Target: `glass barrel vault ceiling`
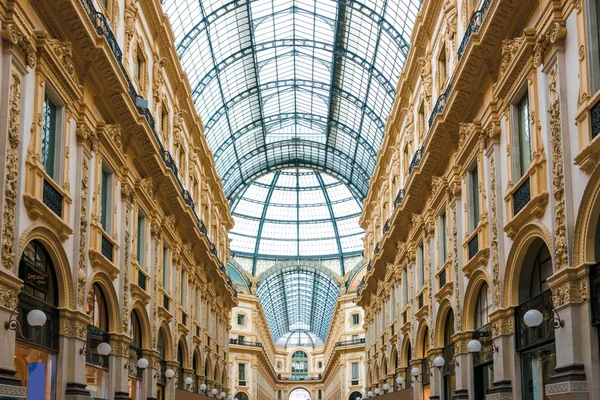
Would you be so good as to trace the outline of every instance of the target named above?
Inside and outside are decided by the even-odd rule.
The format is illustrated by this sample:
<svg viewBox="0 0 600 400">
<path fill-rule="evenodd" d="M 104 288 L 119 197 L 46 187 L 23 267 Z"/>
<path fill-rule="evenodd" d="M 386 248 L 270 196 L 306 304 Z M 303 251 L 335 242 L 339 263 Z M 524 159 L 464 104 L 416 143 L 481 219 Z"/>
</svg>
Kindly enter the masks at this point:
<svg viewBox="0 0 600 400">
<path fill-rule="evenodd" d="M 338 260 L 329 267 L 335 272 L 344 275 L 344 256 L 359 255 L 363 249 L 362 238 L 364 234 L 357 221 L 362 211 L 361 207 L 346 185 L 327 174 L 311 170 L 291 168 L 266 174 L 255 181 L 246 189 L 241 198 L 232 209 L 235 225 L 229 235 L 231 240 L 231 251 L 237 256 L 236 260 L 249 272 L 256 275 L 262 273 L 269 263 L 258 263 L 259 259 L 270 258 L 274 259 L 291 258 L 331 259 Z M 251 258 L 253 263 L 239 261 L 246 258 Z"/>
<path fill-rule="evenodd" d="M 223 182 L 225 192 L 232 203 L 256 177 L 284 166 L 315 168 L 329 173 L 346 183 L 356 197 L 361 200 L 366 196 L 370 177 L 374 170 L 377 152 L 383 139 L 385 123 L 396 94 L 395 89 L 408 52 L 410 37 L 416 14 L 421 6 L 421 0 L 229 0 L 161 0 L 172 25 L 177 51 L 191 84 L 193 99 L 204 123 L 207 141 L 215 156 L 217 171 Z"/>
</svg>

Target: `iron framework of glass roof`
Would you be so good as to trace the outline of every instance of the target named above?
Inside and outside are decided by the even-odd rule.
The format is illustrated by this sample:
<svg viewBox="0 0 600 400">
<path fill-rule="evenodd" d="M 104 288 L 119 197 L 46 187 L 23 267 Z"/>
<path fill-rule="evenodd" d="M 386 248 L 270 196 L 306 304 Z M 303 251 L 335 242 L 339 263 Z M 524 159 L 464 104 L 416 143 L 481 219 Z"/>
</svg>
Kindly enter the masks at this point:
<svg viewBox="0 0 600 400">
<path fill-rule="evenodd" d="M 264 310 L 268 325 L 275 342 L 284 345 L 294 332 L 302 332 L 313 340 L 315 344 L 321 344 L 325 342 L 337 299 L 340 294 L 339 284 L 334 274 L 326 268 L 301 263 L 288 262 L 267 271 L 262 277 L 256 292 Z"/>
<path fill-rule="evenodd" d="M 269 173 L 259 178 L 246 188 L 240 200 L 234 205 L 232 212 L 235 223 L 233 230 L 229 234 L 231 241 L 231 252 L 238 255 L 252 258 L 252 267 L 247 271 L 255 275 L 262 273 L 258 263 L 261 258 L 281 258 L 337 259 L 335 272 L 345 275 L 344 256 L 361 254 L 363 246 L 362 240 L 364 233 L 358 223 L 362 208 L 345 184 L 326 174 L 316 171 L 293 168 Z"/>
<path fill-rule="evenodd" d="M 243 189 L 257 177 L 285 166 L 313 168 L 327 172 L 345 183 L 360 201 L 365 197 L 384 133 L 385 123 L 396 96 L 396 85 L 407 56 L 411 31 L 422 0 L 254 0 L 163 0 L 163 5 L 170 19 L 178 53 L 191 84 L 193 100 L 204 122 L 207 141 L 215 156 L 217 171 L 223 182 L 225 192 L 232 203 L 240 196 Z"/>
</svg>

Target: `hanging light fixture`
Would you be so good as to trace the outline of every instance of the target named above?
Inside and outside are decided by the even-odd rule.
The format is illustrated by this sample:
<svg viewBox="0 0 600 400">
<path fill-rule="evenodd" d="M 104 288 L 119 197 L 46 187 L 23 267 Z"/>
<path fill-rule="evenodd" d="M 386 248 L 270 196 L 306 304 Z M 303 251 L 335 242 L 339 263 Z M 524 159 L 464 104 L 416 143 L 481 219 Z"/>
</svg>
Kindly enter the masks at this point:
<svg viewBox="0 0 600 400">
<path fill-rule="evenodd" d="M 27 323 L 35 329 L 35 334 L 37 334 L 40 328 L 44 326 L 47 321 L 47 316 L 42 310 L 35 309 L 28 312 L 26 319 Z M 4 323 L 5 330 L 12 330 L 18 333 L 20 337 L 26 340 L 33 340 L 28 338 L 23 335 L 22 329 L 20 321 L 16 318 L 16 314 L 19 307 L 20 302 L 18 300 L 17 303 L 9 316 L 9 320 Z"/>
</svg>

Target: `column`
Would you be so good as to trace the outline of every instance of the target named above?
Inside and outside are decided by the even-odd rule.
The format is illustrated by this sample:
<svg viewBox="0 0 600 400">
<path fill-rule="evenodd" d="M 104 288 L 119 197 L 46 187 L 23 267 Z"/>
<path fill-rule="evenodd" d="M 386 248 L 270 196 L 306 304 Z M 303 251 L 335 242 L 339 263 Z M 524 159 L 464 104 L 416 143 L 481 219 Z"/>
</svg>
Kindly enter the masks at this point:
<svg viewBox="0 0 600 400">
<path fill-rule="evenodd" d="M 90 394 L 86 387 L 85 373 L 86 369 L 86 356 L 80 352 L 86 344 L 89 319 L 88 315 L 80 311 L 61 310 L 60 315 L 60 337 L 59 341 L 60 351 L 57 362 L 57 398 L 62 398 L 63 394 L 66 400 L 91 400 Z"/>
<path fill-rule="evenodd" d="M 128 371 L 126 366 L 129 361 L 129 349 L 130 339 L 128 336 L 119 334 L 111 334 L 111 343 L 112 351 L 110 355 L 109 364 L 110 369 L 109 374 L 110 378 L 109 387 L 109 393 L 114 393 L 114 400 L 130 400 L 128 380 L 129 376 Z"/>
<path fill-rule="evenodd" d="M 490 314 L 490 319 L 492 326 L 492 336 L 493 344 L 498 347 L 498 351 L 493 353 L 494 376 L 493 385 L 486 398 L 488 400 L 504 399 L 509 400 L 513 399 L 513 386 L 512 388 L 513 379 L 516 387 L 519 378 L 515 372 L 517 369 L 517 364 L 515 351 L 514 312 L 513 308 L 502 309 L 496 310 Z"/>
<path fill-rule="evenodd" d="M 149 362 L 148 366 L 143 374 L 142 387 L 142 398 L 149 400 L 157 400 L 158 395 L 157 390 L 159 368 L 158 363 L 158 351 L 151 349 L 144 349 L 142 354 Z"/>
</svg>

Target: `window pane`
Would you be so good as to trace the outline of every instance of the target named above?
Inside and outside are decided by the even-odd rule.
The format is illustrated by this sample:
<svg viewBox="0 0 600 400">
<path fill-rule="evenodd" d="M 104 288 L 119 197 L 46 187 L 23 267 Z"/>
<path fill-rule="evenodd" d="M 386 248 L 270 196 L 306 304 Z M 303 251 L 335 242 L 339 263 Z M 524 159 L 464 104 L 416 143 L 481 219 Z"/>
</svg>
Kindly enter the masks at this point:
<svg viewBox="0 0 600 400">
<path fill-rule="evenodd" d="M 55 166 L 56 146 L 57 124 L 57 108 L 54 102 L 46 95 L 44 101 L 42 131 L 42 138 L 41 161 L 46 171 L 51 178 L 55 180 Z"/>
<path fill-rule="evenodd" d="M 528 169 L 532 159 L 531 150 L 530 124 L 529 111 L 529 104 L 528 93 L 525 94 L 518 105 L 518 116 L 519 124 L 518 128 L 519 140 L 518 147 L 519 145 L 519 177 L 525 174 Z"/>
<path fill-rule="evenodd" d="M 109 194 L 110 174 L 106 170 L 102 169 L 101 180 L 101 196 L 100 213 L 101 225 L 105 232 L 110 233 L 108 223 L 108 216 L 110 208 L 109 199 Z"/>
</svg>

